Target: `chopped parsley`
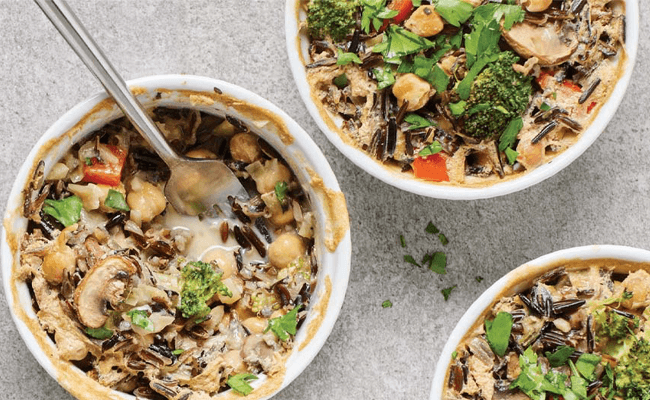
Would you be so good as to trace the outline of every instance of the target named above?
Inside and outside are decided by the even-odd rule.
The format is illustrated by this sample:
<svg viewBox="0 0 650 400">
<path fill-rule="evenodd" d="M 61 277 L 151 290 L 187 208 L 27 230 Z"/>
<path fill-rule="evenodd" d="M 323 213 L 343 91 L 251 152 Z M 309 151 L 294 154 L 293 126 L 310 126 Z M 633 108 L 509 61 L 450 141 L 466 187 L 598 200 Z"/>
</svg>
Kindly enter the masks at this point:
<svg viewBox="0 0 650 400">
<path fill-rule="evenodd" d="M 403 235 L 400 235 L 400 243 L 402 248 L 405 248 L 406 247 L 406 243 L 405 239 Z"/>
<path fill-rule="evenodd" d="M 60 200 L 45 199 L 43 209 L 44 213 L 53 217 L 67 227 L 72 225 L 79 221 L 83 204 L 82 200 L 76 196 L 70 196 Z"/>
<path fill-rule="evenodd" d="M 451 356 L 453 357 L 451 358 L 455 360 L 456 359 L 458 355 L 457 351 L 453 351 Z"/>
<path fill-rule="evenodd" d="M 505 154 L 507 158 L 509 164 L 512 165 L 516 162 L 517 158 L 519 155 L 519 153 L 515 150 L 509 147 L 508 146 L 505 150 Z"/>
<path fill-rule="evenodd" d="M 438 141 L 434 141 L 434 142 L 429 145 L 428 145 L 421 150 L 418 154 L 418 156 L 423 157 L 428 157 L 428 156 L 436 154 L 442 151 L 442 147 L 440 143 Z"/>
<path fill-rule="evenodd" d="M 479 283 L 481 283 L 484 279 L 483 277 L 479 276 L 478 276 L 474 279 Z"/>
<path fill-rule="evenodd" d="M 444 246 L 446 246 L 449 242 L 445 235 L 442 233 L 441 232 L 438 236 L 438 237 L 440 241 L 443 245 Z"/>
<path fill-rule="evenodd" d="M 96 328 L 89 328 L 85 327 L 85 333 L 93 338 L 103 340 L 111 338 L 113 335 L 113 331 L 104 327 Z"/>
<path fill-rule="evenodd" d="M 390 308 L 394 305 L 393 304 L 390 300 L 386 300 L 382 303 L 382 307 L 385 308 Z"/>
<path fill-rule="evenodd" d="M 438 228 L 431 222 L 430 221 L 425 229 L 426 232 L 432 234 L 437 234 L 440 232 Z"/>
<path fill-rule="evenodd" d="M 104 202 L 104 205 L 111 208 L 122 211 L 131 211 L 126 201 L 124 196 L 121 192 L 111 189 L 109 189 L 108 193 Z"/>
<path fill-rule="evenodd" d="M 386 8 L 386 0 L 360 0 L 360 4 L 362 5 L 361 27 L 366 33 L 370 33 L 371 29 L 379 30 L 383 23 L 382 19 L 388 19 L 392 18 L 398 14 L 398 10 L 391 10 Z"/>
<path fill-rule="evenodd" d="M 407 129 L 412 130 L 421 129 L 436 125 L 435 123 L 425 118 L 413 113 L 410 113 L 405 116 L 404 121 L 411 125 Z"/>
<path fill-rule="evenodd" d="M 430 255 L 426 254 L 423 260 L 423 264 L 426 264 L 428 261 L 428 269 L 438 274 L 442 275 L 446 274 L 446 270 L 447 258 L 445 253 L 441 252 L 436 252 Z"/>
<path fill-rule="evenodd" d="M 435 8 L 436 12 L 451 25 L 458 27 L 469 19 L 474 11 L 474 7 L 470 4 L 462 0 L 434 0 Z"/>
<path fill-rule="evenodd" d="M 510 313 L 504 312 L 499 312 L 494 320 L 485 319 L 485 326 L 486 338 L 491 348 L 498 356 L 503 357 L 507 350 L 510 338 L 510 336 L 513 324 L 513 317 Z"/>
<path fill-rule="evenodd" d="M 361 64 L 362 62 L 357 54 L 354 53 L 344 52 L 340 49 L 338 49 L 338 52 L 337 65 L 347 65 L 353 62 L 357 64 Z"/>
<path fill-rule="evenodd" d="M 293 309 L 286 314 L 280 317 L 269 319 L 268 325 L 264 331 L 264 334 L 270 330 L 282 341 L 286 341 L 291 337 L 288 335 L 295 335 L 297 331 L 297 314 L 302 305 L 298 305 Z"/>
<path fill-rule="evenodd" d="M 452 291 L 457 288 L 457 285 L 454 285 L 454 286 L 446 288 L 441 290 L 441 292 L 443 296 L 445 301 L 449 301 L 448 300 Z"/>
<path fill-rule="evenodd" d="M 499 140 L 499 150 L 504 151 L 508 148 L 512 148 L 519 132 L 523 127 L 523 120 L 520 116 L 511 120 L 505 130 L 501 136 Z"/>
<path fill-rule="evenodd" d="M 394 84 L 396 80 L 392 70 L 387 67 L 383 68 L 377 68 L 372 70 L 378 82 L 378 90 L 384 89 Z"/>
<path fill-rule="evenodd" d="M 410 255 L 404 255 L 404 261 L 405 261 L 416 266 L 421 267 L 421 265 Z"/>
<path fill-rule="evenodd" d="M 177 356 L 183 353 L 184 353 L 185 350 L 183 349 L 176 349 L 172 351 L 172 354 Z"/>
<path fill-rule="evenodd" d="M 372 51 L 376 53 L 383 53 L 385 61 L 389 62 L 410 54 L 414 54 L 426 49 L 434 47 L 436 44 L 430 41 L 396 25 L 390 25 L 384 35 L 382 43 L 373 47 Z"/>
<path fill-rule="evenodd" d="M 346 75 L 347 74 L 342 74 L 335 78 L 334 77 L 333 83 L 338 87 L 342 89 L 343 88 L 348 85 L 348 79 Z"/>
<path fill-rule="evenodd" d="M 274 189 L 277 200 L 282 204 L 285 201 L 288 188 L 287 182 L 281 181 L 276 183 Z"/>
<path fill-rule="evenodd" d="M 227 384 L 230 387 L 236 392 L 240 394 L 245 396 L 251 393 L 253 389 L 249 382 L 259 379 L 257 376 L 249 373 L 239 373 L 241 374 L 232 375 L 228 377 Z"/>
<path fill-rule="evenodd" d="M 566 364 L 570 357 L 574 354 L 575 350 L 573 347 L 564 345 L 565 346 L 559 346 L 554 353 L 547 352 L 545 353 L 546 357 L 550 363 L 551 367 L 555 368 Z"/>
<path fill-rule="evenodd" d="M 143 310 L 132 310 L 126 313 L 131 319 L 132 324 L 141 328 L 147 331 L 152 332 L 154 331 L 154 325 L 148 317 L 147 311 Z"/>
</svg>

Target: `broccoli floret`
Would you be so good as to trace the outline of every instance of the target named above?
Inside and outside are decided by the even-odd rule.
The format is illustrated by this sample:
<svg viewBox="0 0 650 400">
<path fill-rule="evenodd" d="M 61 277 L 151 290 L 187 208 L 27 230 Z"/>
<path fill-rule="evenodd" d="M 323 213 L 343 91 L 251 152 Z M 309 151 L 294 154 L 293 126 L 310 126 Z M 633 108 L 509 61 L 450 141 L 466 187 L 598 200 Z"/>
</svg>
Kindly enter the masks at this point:
<svg viewBox="0 0 650 400">
<path fill-rule="evenodd" d="M 210 264 L 199 261 L 195 262 L 189 262 L 182 268 L 181 275 L 183 281 L 181 292 L 181 302 L 178 308 L 182 313 L 183 317 L 188 318 L 195 316 L 202 317 L 206 315 L 210 312 L 210 307 L 205 303 L 209 300 L 217 293 L 230 297 L 233 295 L 228 288 L 221 281 L 222 273 L 217 273 Z"/>
<path fill-rule="evenodd" d="M 321 39 L 329 36 L 336 42 L 342 41 L 351 31 L 356 22 L 355 15 L 358 5 L 356 0 L 312 0 L 308 7 L 308 11 L 307 24 L 310 36 L 313 38 Z"/>
<path fill-rule="evenodd" d="M 619 314 L 610 308 L 604 310 L 595 312 L 595 321 L 599 324 L 598 331 L 599 336 L 608 338 L 617 341 L 624 339 L 633 333 L 634 329 L 638 328 L 640 321 L 638 317 L 630 318 Z"/>
<path fill-rule="evenodd" d="M 513 52 L 508 51 L 500 54 L 497 60 L 487 66 L 477 77 L 472 84 L 469 98 L 467 102 L 465 115 L 463 119 L 465 130 L 471 136 L 482 138 L 498 138 L 503 132 L 511 120 L 520 116 L 527 107 L 529 103 L 532 91 L 532 77 L 527 77 L 511 68 L 520 59 Z"/>
<path fill-rule="evenodd" d="M 623 394 L 624 400 L 645 400 L 650 399 L 650 342 L 642 338 L 637 341 L 628 353 L 619 360 L 614 372 L 616 387 L 619 393 Z"/>
</svg>

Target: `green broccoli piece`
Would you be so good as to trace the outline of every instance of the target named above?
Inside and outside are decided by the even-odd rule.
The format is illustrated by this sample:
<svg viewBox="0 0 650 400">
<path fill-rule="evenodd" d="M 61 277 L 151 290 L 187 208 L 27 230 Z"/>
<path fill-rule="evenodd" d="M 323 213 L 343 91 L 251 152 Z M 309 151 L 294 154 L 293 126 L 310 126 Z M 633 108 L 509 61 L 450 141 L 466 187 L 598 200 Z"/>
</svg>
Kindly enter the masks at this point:
<svg viewBox="0 0 650 400">
<path fill-rule="evenodd" d="M 619 314 L 610 308 L 600 311 L 594 312 L 595 320 L 598 324 L 598 332 L 599 336 L 608 338 L 618 342 L 630 335 L 634 334 L 634 329 L 638 329 L 640 321 L 638 317 L 630 318 Z"/>
<path fill-rule="evenodd" d="M 254 293 L 251 297 L 251 311 L 255 313 L 261 312 L 265 307 L 269 307 L 274 310 L 276 310 L 280 308 L 279 300 L 275 294 L 262 291 Z"/>
<path fill-rule="evenodd" d="M 351 31 L 356 23 L 355 14 L 359 8 L 356 0 L 312 0 L 308 6 L 308 11 L 307 24 L 310 36 L 313 38 L 320 39 L 330 36 L 336 42 L 342 41 Z"/>
<path fill-rule="evenodd" d="M 493 138 L 498 139 L 512 120 L 521 116 L 528 106 L 532 92 L 532 77 L 527 77 L 511 68 L 520 59 L 513 52 L 507 51 L 500 54 L 496 61 L 488 65 L 477 77 L 472 84 L 464 115 L 461 119 L 464 124 L 465 132 L 469 135 L 480 138 Z"/>
<path fill-rule="evenodd" d="M 624 400 L 645 400 L 650 399 L 650 342 L 643 338 L 638 340 L 627 354 L 620 359 L 614 371 L 615 383 L 618 392 L 623 395 Z"/>
<path fill-rule="evenodd" d="M 233 295 L 228 288 L 221 281 L 222 273 L 217 273 L 210 264 L 199 261 L 194 262 L 188 262 L 183 268 L 181 272 L 182 281 L 181 298 L 181 302 L 178 308 L 182 313 L 183 317 L 188 318 L 195 316 L 199 317 L 203 317 L 210 312 L 210 307 L 205 303 L 209 300 L 217 293 L 230 297 Z"/>
</svg>

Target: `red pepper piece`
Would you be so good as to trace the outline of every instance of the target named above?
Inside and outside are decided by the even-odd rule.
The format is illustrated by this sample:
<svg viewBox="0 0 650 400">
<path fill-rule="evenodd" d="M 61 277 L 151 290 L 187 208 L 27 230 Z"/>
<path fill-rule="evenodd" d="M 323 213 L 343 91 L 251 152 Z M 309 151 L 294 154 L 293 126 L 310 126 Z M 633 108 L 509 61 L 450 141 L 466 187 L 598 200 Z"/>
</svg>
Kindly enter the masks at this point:
<svg viewBox="0 0 650 400">
<path fill-rule="evenodd" d="M 92 183 L 109 185 L 114 187 L 119 185 L 121 181 L 121 175 L 127 154 L 125 150 L 117 146 L 107 145 L 106 147 L 111 151 L 111 153 L 118 158 L 118 163 L 103 163 L 94 157 L 89 160 L 90 165 L 86 164 L 83 167 L 84 176 L 83 181 Z"/>
<path fill-rule="evenodd" d="M 417 157 L 414 161 L 412 165 L 416 177 L 429 181 L 440 182 L 445 181 L 449 181 L 446 165 L 446 158 L 439 153 L 425 157 Z"/>
</svg>

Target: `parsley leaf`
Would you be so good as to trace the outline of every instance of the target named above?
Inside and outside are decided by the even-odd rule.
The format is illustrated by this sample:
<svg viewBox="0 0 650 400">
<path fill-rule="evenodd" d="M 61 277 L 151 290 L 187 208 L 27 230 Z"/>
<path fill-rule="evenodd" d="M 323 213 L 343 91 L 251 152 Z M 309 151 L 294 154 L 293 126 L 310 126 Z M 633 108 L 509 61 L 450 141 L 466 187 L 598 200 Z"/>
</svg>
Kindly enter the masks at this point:
<svg viewBox="0 0 650 400">
<path fill-rule="evenodd" d="M 410 113 L 405 116 L 404 121 L 410 124 L 408 130 L 412 130 L 421 129 L 432 126 L 436 125 L 435 123 L 423 117 L 413 113 Z"/>
<path fill-rule="evenodd" d="M 478 7 L 474 10 L 473 15 L 474 22 L 488 22 L 495 21 L 500 24 L 501 19 L 505 17 L 503 26 L 505 30 L 510 30 L 515 23 L 524 21 L 525 16 L 525 12 L 521 6 L 517 5 L 500 4 L 496 3 L 490 3 Z"/>
<path fill-rule="evenodd" d="M 446 21 L 452 25 L 459 27 L 471 17 L 474 7 L 470 4 L 461 0 L 434 0 L 435 7 L 435 11 L 441 15 Z"/>
<path fill-rule="evenodd" d="M 342 89 L 343 88 L 348 85 L 348 79 L 346 75 L 347 74 L 342 74 L 335 78 L 334 77 L 333 83 L 338 87 Z"/>
<path fill-rule="evenodd" d="M 484 279 L 483 277 L 479 276 L 478 276 L 474 279 L 479 283 L 481 283 Z"/>
<path fill-rule="evenodd" d="M 439 239 L 443 246 L 446 246 L 449 242 L 445 235 L 442 233 L 441 232 L 438 236 Z"/>
<path fill-rule="evenodd" d="M 417 261 L 410 255 L 405 255 L 404 257 L 404 261 L 405 261 L 416 266 L 421 267 L 421 265 L 417 263 Z"/>
<path fill-rule="evenodd" d="M 462 100 L 456 103 L 449 103 L 448 105 L 451 112 L 453 116 L 457 116 L 462 115 L 465 111 L 467 105 L 467 101 Z"/>
<path fill-rule="evenodd" d="M 104 202 L 104 205 L 111 208 L 122 211 L 131 211 L 126 201 L 124 196 L 121 192 L 111 189 L 109 189 L 108 193 Z"/>
<path fill-rule="evenodd" d="M 503 357 L 506 353 L 513 324 L 513 318 L 511 314 L 506 312 L 499 312 L 494 320 L 485 320 L 485 324 L 486 338 L 491 348 L 498 356 Z"/>
<path fill-rule="evenodd" d="M 282 181 L 276 183 L 274 189 L 277 200 L 282 204 L 284 201 L 286 197 L 286 193 L 288 189 L 288 186 L 286 182 Z"/>
<path fill-rule="evenodd" d="M 154 325 L 148 317 L 147 311 L 143 310 L 132 310 L 126 313 L 131 319 L 132 324 L 141 328 L 147 331 L 152 332 L 154 331 Z"/>
<path fill-rule="evenodd" d="M 420 150 L 418 154 L 418 156 L 423 157 L 425 157 L 436 154 L 442 151 L 442 147 L 440 143 L 438 141 L 434 141 L 434 142 Z"/>
<path fill-rule="evenodd" d="M 452 291 L 456 288 L 457 288 L 457 285 L 454 285 L 454 286 L 444 289 L 441 290 L 441 292 L 446 302 L 449 298 Z"/>
<path fill-rule="evenodd" d="M 516 160 L 519 155 L 519 153 L 511 148 L 509 147 L 505 149 L 505 154 L 507 158 L 509 164 L 512 165 L 516 162 Z"/>
<path fill-rule="evenodd" d="M 596 368 L 601 361 L 601 357 L 597 355 L 585 353 L 581 355 L 578 359 L 575 364 L 576 369 L 578 370 L 583 377 L 590 381 L 592 381 L 596 378 L 594 373 Z"/>
<path fill-rule="evenodd" d="M 551 367 L 555 368 L 566 364 L 569 358 L 575 351 L 574 347 L 564 345 L 557 348 L 554 353 L 546 352 L 545 354 L 550 363 Z"/>
<path fill-rule="evenodd" d="M 432 234 L 436 234 L 440 232 L 438 228 L 431 222 L 430 221 L 425 229 L 426 232 Z"/>
<path fill-rule="evenodd" d="M 374 46 L 372 51 L 376 53 L 382 53 L 386 59 L 393 59 L 405 56 L 410 54 L 414 54 L 426 49 L 434 47 L 436 44 L 401 27 L 394 25 L 390 25 L 386 31 L 382 43 Z"/>
<path fill-rule="evenodd" d="M 179 355 L 181 354 L 186 350 L 182 349 L 176 349 L 172 351 L 173 356 L 174 355 Z"/>
<path fill-rule="evenodd" d="M 400 235 L 400 243 L 402 248 L 405 248 L 406 247 L 406 243 L 405 239 L 403 235 Z"/>
<path fill-rule="evenodd" d="M 438 274 L 442 275 L 446 274 L 446 270 L 447 260 L 446 254 L 442 252 L 435 252 L 431 255 L 425 255 L 425 260 L 423 260 L 423 263 L 429 263 L 428 269 Z"/>
<path fill-rule="evenodd" d="M 67 227 L 72 225 L 79 221 L 83 204 L 82 200 L 76 196 L 72 196 L 59 200 L 46 199 L 44 202 L 43 212 L 53 217 Z"/>
<path fill-rule="evenodd" d="M 519 132 L 520 132 L 523 127 L 523 119 L 520 117 L 516 117 L 510 121 L 504 132 L 502 134 L 499 140 L 499 150 L 504 151 L 508 148 L 512 148 Z"/>
<path fill-rule="evenodd" d="M 96 339 L 97 339 L 103 340 L 111 338 L 113 335 L 113 331 L 104 327 L 98 328 L 87 328 L 86 326 L 85 330 L 86 334 Z"/>
<path fill-rule="evenodd" d="M 344 52 L 340 49 L 336 49 L 338 50 L 338 55 L 336 65 L 345 65 L 349 64 L 353 62 L 357 64 L 361 64 L 362 62 L 357 54 L 348 52 Z"/>
<path fill-rule="evenodd" d="M 543 102 L 540 107 L 540 110 L 543 111 L 547 111 L 551 109 L 551 107 L 545 102 Z"/>
<path fill-rule="evenodd" d="M 385 308 L 390 308 L 394 305 L 393 304 L 390 300 L 386 300 L 382 303 L 382 307 Z"/>
<path fill-rule="evenodd" d="M 438 93 L 444 92 L 447 88 L 450 81 L 450 77 L 436 64 L 426 80 L 429 81 Z"/>
<path fill-rule="evenodd" d="M 366 33 L 370 33 L 371 27 L 377 30 L 382 26 L 382 22 L 379 16 L 381 13 L 385 13 L 386 9 L 386 0 L 362 0 L 360 1 L 362 8 L 361 23 L 361 27 Z"/>
<path fill-rule="evenodd" d="M 377 89 L 380 90 L 389 87 L 395 83 L 395 76 L 390 68 L 377 68 L 372 70 L 378 82 L 378 86 Z"/>
<path fill-rule="evenodd" d="M 235 375 L 229 376 L 227 381 L 227 385 L 232 388 L 236 392 L 245 396 L 251 393 L 253 390 L 252 386 L 248 383 L 259 378 L 257 376 L 249 373 L 241 373 Z"/>
<path fill-rule="evenodd" d="M 270 330 L 280 339 L 283 341 L 287 341 L 289 339 L 289 335 L 295 335 L 297 330 L 297 314 L 302 305 L 298 305 L 293 309 L 286 314 L 280 317 L 274 318 L 270 320 L 267 327 L 264 331 L 264 333 Z"/>
</svg>

